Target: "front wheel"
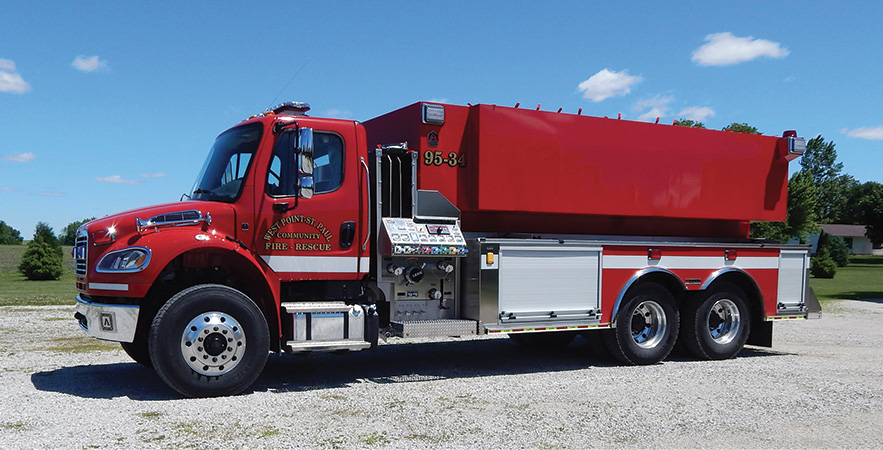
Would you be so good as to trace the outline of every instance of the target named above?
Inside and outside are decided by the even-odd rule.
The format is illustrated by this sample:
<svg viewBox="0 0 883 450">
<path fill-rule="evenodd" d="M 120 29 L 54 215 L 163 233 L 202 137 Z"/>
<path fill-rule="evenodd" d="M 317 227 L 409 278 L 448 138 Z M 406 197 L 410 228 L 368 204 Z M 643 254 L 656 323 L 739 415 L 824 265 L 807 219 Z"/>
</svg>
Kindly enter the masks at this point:
<svg viewBox="0 0 883 450">
<path fill-rule="evenodd" d="M 744 292 L 737 286 L 727 283 L 723 283 L 710 289 L 685 307 L 681 338 L 684 346 L 694 357 L 701 359 L 726 359 L 734 357 L 743 347 L 750 333 L 750 318 Z"/>
<path fill-rule="evenodd" d="M 664 287 L 656 283 L 649 282 L 636 286 L 628 291 L 615 317 L 616 323 L 615 328 L 602 333 L 605 345 L 610 354 L 624 364 L 637 365 L 645 365 L 657 363 L 669 355 L 677 339 L 679 324 L 679 317 L 672 294 Z"/>
<path fill-rule="evenodd" d="M 255 303 L 244 294 L 230 287 L 221 285 L 199 285 L 184 290 L 174 296 L 159 311 L 153 321 L 149 335 L 149 346 L 150 358 L 157 373 L 164 382 L 183 395 L 197 397 L 232 395 L 241 392 L 252 384 L 262 371 L 269 353 L 269 332 L 265 318 Z"/>
</svg>

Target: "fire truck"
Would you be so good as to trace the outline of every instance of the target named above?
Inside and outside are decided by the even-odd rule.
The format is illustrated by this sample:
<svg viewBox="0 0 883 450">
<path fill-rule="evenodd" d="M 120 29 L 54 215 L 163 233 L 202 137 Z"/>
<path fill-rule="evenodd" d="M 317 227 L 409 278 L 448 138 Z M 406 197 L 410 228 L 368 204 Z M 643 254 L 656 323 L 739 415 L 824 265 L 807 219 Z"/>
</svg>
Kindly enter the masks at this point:
<svg viewBox="0 0 883 450">
<path fill-rule="evenodd" d="M 185 396 L 229 396 L 247 389 L 262 372 L 270 352 L 356 351 L 378 347 L 379 337 L 417 338 L 507 334 L 515 343 L 531 346 L 565 346 L 578 334 L 598 343 L 624 365 L 658 364 L 678 345 L 699 360 L 731 359 L 746 345 L 771 346 L 774 321 L 819 318 L 822 310 L 808 286 L 808 247 L 748 238 L 750 222 L 785 220 L 789 162 L 804 153 L 805 141 L 790 130 L 777 137 L 656 124 L 489 104 L 463 106 L 421 101 L 364 122 L 308 116 L 306 103 L 290 102 L 241 122 L 217 137 L 191 191 L 179 202 L 143 208 L 98 219 L 79 228 L 74 253 L 78 289 L 76 319 L 89 336 L 118 342 L 136 362 L 152 367 L 166 384 Z"/>
</svg>

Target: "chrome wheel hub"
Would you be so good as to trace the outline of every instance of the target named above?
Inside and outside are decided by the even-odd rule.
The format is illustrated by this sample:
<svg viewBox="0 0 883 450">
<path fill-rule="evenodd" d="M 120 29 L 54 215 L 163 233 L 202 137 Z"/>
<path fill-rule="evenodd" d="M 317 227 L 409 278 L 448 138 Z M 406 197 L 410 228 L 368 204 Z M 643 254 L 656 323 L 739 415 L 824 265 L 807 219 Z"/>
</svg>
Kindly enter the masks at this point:
<svg viewBox="0 0 883 450">
<path fill-rule="evenodd" d="M 660 344 L 667 330 L 668 325 L 664 310 L 660 304 L 651 300 L 639 303 L 632 312 L 631 325 L 631 334 L 634 341 L 640 348 L 653 348 Z"/>
<path fill-rule="evenodd" d="M 712 306 L 708 315 L 708 329 L 711 337 L 716 343 L 724 345 L 730 343 L 737 335 L 741 326 L 741 316 L 737 306 L 731 299 L 718 299 Z"/>
<path fill-rule="evenodd" d="M 188 324 L 184 330 L 181 343 L 181 351 L 185 360 L 192 370 L 200 374 L 208 376 L 217 376 L 225 374 L 232 370 L 240 361 L 245 351 L 246 339 L 241 326 L 231 315 L 219 312 L 208 312 L 194 317 Z"/>
</svg>

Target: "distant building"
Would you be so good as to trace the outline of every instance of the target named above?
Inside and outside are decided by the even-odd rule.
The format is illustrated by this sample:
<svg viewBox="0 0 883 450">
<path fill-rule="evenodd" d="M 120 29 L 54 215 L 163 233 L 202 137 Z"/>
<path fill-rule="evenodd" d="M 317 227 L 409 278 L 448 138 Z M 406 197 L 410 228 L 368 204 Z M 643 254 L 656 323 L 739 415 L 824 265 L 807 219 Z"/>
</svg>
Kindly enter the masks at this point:
<svg viewBox="0 0 883 450">
<path fill-rule="evenodd" d="M 879 249 L 875 249 L 871 241 L 866 235 L 867 227 L 863 225 L 831 224 L 820 224 L 822 231 L 833 236 L 838 236 L 842 238 L 855 255 L 860 255 L 883 254 L 883 250 Z M 809 236 L 809 241 L 812 245 L 812 253 L 814 254 L 817 250 L 820 233 L 814 233 Z"/>
</svg>

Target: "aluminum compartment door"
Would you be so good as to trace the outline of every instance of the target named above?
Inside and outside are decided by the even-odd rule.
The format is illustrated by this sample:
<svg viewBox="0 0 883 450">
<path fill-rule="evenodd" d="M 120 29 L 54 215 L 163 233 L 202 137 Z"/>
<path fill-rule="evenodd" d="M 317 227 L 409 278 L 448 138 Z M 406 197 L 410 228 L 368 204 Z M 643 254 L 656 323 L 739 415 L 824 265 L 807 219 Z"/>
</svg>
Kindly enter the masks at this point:
<svg viewBox="0 0 883 450">
<path fill-rule="evenodd" d="M 515 314 L 519 319 L 533 316 L 539 319 L 544 315 L 546 320 L 553 319 L 573 319 L 575 315 L 581 315 L 590 310 L 597 310 L 599 306 L 600 278 L 600 248 L 511 246 L 501 245 L 499 263 L 499 310 L 502 315 Z"/>
<path fill-rule="evenodd" d="M 781 250 L 779 262 L 778 285 L 777 314 L 791 314 L 801 312 L 805 312 L 805 307 L 804 296 L 809 259 L 806 250 Z"/>
</svg>

